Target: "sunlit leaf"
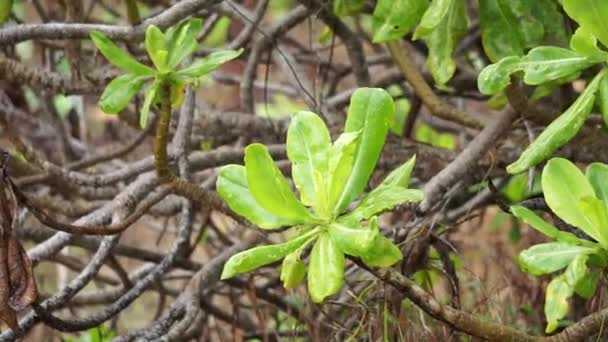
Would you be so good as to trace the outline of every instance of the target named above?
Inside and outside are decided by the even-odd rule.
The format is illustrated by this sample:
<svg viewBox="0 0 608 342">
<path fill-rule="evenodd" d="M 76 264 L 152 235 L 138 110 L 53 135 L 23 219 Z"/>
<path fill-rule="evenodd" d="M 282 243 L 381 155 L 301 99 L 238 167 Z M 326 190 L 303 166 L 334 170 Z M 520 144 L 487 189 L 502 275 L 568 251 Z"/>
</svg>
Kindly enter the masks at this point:
<svg viewBox="0 0 608 342">
<path fill-rule="evenodd" d="M 345 133 L 361 131 L 361 137 L 358 145 L 353 168 L 337 203 L 338 212 L 342 212 L 352 201 L 362 193 L 375 167 L 388 132 L 389 126 L 395 111 L 395 106 L 391 96 L 385 90 L 377 88 L 359 88 L 352 95 L 344 131 Z"/>
<path fill-rule="evenodd" d="M 106 59 L 116 66 L 132 74 L 153 76 L 155 72 L 153 69 L 140 63 L 129 54 L 118 47 L 106 36 L 100 32 L 94 31 L 90 33 L 92 41 Z"/>
<path fill-rule="evenodd" d="M 245 150 L 245 164 L 248 186 L 253 196 L 260 205 L 262 207 L 273 214 L 282 218 L 301 223 L 309 222 L 312 220 L 312 216 L 300 201 L 296 197 L 292 191 L 287 181 L 272 159 L 267 150 L 266 146 L 259 144 L 251 144 Z"/>
<path fill-rule="evenodd" d="M 318 230 L 315 229 L 285 243 L 258 247 L 253 248 L 233 255 L 225 264 L 222 272 L 221 279 L 228 279 L 238 274 L 248 272 L 269 264 L 280 260 L 303 245 L 317 234 Z"/>
<path fill-rule="evenodd" d="M 217 192 L 226 202 L 234 212 L 246 218 L 263 229 L 275 229 L 280 227 L 294 225 L 299 221 L 277 216 L 263 208 L 254 198 L 249 189 L 246 174 L 245 167 L 238 165 L 226 165 L 220 169 L 216 185 Z"/>
<path fill-rule="evenodd" d="M 378 43 L 398 39 L 404 36 L 412 26 L 416 24 L 422 17 L 428 5 L 428 0 L 378 0 L 373 15 L 373 42 Z"/>
<path fill-rule="evenodd" d="M 333 242 L 328 233 L 321 233 L 312 250 L 310 257 L 308 277 L 308 290 L 313 302 L 320 303 L 327 297 L 337 293 L 342 287 L 344 282 L 345 260 L 345 256 Z"/>
</svg>

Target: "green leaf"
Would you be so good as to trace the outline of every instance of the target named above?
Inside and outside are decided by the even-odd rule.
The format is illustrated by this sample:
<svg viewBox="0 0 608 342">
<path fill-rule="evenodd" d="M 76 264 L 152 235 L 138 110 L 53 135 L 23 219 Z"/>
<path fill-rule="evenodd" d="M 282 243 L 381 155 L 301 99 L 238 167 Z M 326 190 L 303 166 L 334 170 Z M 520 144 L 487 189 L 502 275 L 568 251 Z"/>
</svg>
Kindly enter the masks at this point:
<svg viewBox="0 0 608 342">
<path fill-rule="evenodd" d="M 290 253 L 284 259 L 282 264 L 281 271 L 280 279 L 283 283 L 283 287 L 287 289 L 293 288 L 300 284 L 305 277 L 306 271 L 304 262 L 300 260 L 300 249 Z"/>
<path fill-rule="evenodd" d="M 407 188 L 409 184 L 412 172 L 414 168 L 416 161 L 416 155 L 413 155 L 410 159 L 389 173 L 382 182 L 379 186 L 399 186 L 405 188 Z"/>
<path fill-rule="evenodd" d="M 296 197 L 291 190 L 287 181 L 281 172 L 274 163 L 267 149 L 264 145 L 255 143 L 248 146 L 245 150 L 245 160 L 246 176 L 249 188 L 253 196 L 262 207 L 275 215 L 293 222 L 304 223 L 313 221 L 313 217 L 304 206 Z"/>
<path fill-rule="evenodd" d="M 143 85 L 147 78 L 147 76 L 142 76 L 134 74 L 124 74 L 112 80 L 107 86 L 101 96 L 99 103 L 100 107 L 105 113 L 114 114 L 119 112 L 126 107 L 132 98 L 136 95 Z"/>
<path fill-rule="evenodd" d="M 264 246 L 257 247 L 235 254 L 225 263 L 221 277 L 222 280 L 230 278 L 236 275 L 254 270 L 260 267 L 280 260 L 290 253 L 296 250 L 312 238 L 318 233 L 318 229 L 313 229 L 297 238 L 291 240 L 286 243 Z"/>
<path fill-rule="evenodd" d="M 197 59 L 191 64 L 183 69 L 179 70 L 176 74 L 180 76 L 185 76 L 191 78 L 198 78 L 211 72 L 217 69 L 223 64 L 240 56 L 244 50 L 240 49 L 238 50 L 225 50 L 213 52 L 206 57 Z"/>
<path fill-rule="evenodd" d="M 426 63 L 436 83 L 442 85 L 446 84 L 452 77 L 456 68 L 456 64 L 453 56 L 459 41 L 466 33 L 468 29 L 467 16 L 464 0 L 447 0 L 449 6 L 447 14 L 446 14 L 432 32 L 423 38 L 429 50 L 428 57 Z"/>
<path fill-rule="evenodd" d="M 377 219 L 373 218 L 367 227 L 357 226 L 353 228 L 337 222 L 330 224 L 328 231 L 333 242 L 343 253 L 353 256 L 361 256 L 366 254 L 370 249 L 379 233 L 379 229 L 377 223 Z"/>
<path fill-rule="evenodd" d="M 166 64 L 168 53 L 168 51 L 165 45 L 165 39 L 164 35 L 159 28 L 154 25 L 148 25 L 145 36 L 145 47 L 149 55 L 157 70 L 162 71 L 166 70 Z"/>
<path fill-rule="evenodd" d="M 420 20 L 428 6 L 428 0 L 378 0 L 373 15 L 373 43 L 379 43 L 398 39 L 406 35 L 410 28 Z"/>
<path fill-rule="evenodd" d="M 588 269 L 586 264 L 589 257 L 588 254 L 578 254 L 568 266 L 564 273 L 564 277 L 566 281 L 570 286 L 574 288 L 577 283 L 582 280 L 586 273 Z"/>
<path fill-rule="evenodd" d="M 567 44 L 569 35 L 566 29 L 565 21 L 560 6 L 556 0 L 527 0 L 526 3 L 530 6 L 533 17 L 541 23 L 543 27 L 544 35 L 543 43 L 550 45 L 564 46 Z M 532 46 L 538 45 L 537 43 Z"/>
<path fill-rule="evenodd" d="M 556 47 L 541 46 L 533 49 L 521 60 L 521 65 L 525 73 L 524 82 L 531 85 L 537 85 L 564 77 L 580 71 L 591 66 L 596 62 L 567 49 Z"/>
<path fill-rule="evenodd" d="M 608 248 L 608 212 L 603 201 L 600 200 L 593 196 L 587 196 L 582 198 L 576 203 L 576 207 L 582 212 L 585 217 L 590 223 L 589 227 L 580 228 L 596 240 L 604 247 Z"/>
<path fill-rule="evenodd" d="M 353 168 L 358 145 L 361 134 L 361 130 L 356 132 L 342 133 L 332 146 L 329 155 L 328 166 L 329 184 L 329 206 L 337 215 L 337 209 L 336 204 L 342 194 L 348 178 L 351 173 Z"/>
<path fill-rule="evenodd" d="M 255 199 L 249 189 L 246 174 L 245 167 L 238 165 L 226 165 L 220 169 L 216 184 L 217 191 L 220 196 L 234 212 L 252 222 L 263 229 L 274 229 L 297 224 L 298 220 L 292 220 L 276 216 L 262 207 Z"/>
<path fill-rule="evenodd" d="M 342 288 L 344 280 L 345 262 L 345 257 L 343 253 L 333 242 L 328 233 L 321 233 L 312 250 L 309 263 L 308 284 L 308 290 L 314 303 L 320 303 L 328 296 L 335 294 Z"/>
<path fill-rule="evenodd" d="M 423 16 L 415 31 L 412 39 L 415 40 L 421 37 L 425 36 L 429 34 L 438 27 L 443 20 L 448 14 L 452 5 L 456 0 L 433 0 L 427 10 L 425 11 Z"/>
<path fill-rule="evenodd" d="M 606 18 L 608 18 L 608 2 L 601 0 L 563 0 L 563 6 L 566 13 L 579 24 L 579 25 L 599 39 L 605 46 L 608 46 L 608 22 L 606 22 Z"/>
<path fill-rule="evenodd" d="M 601 163 L 596 162 L 589 165 L 586 170 L 586 176 L 594 191 L 596 197 L 603 201 L 608 210 L 608 207 L 608 165 Z"/>
<path fill-rule="evenodd" d="M 521 69 L 521 58 L 517 56 L 510 56 L 502 59 L 497 63 L 489 65 L 481 71 L 478 77 L 478 88 L 482 94 L 491 95 L 499 93 L 510 84 L 511 74 Z"/>
<path fill-rule="evenodd" d="M 331 146 L 331 140 L 328 129 L 323 121 L 317 114 L 306 111 L 299 111 L 292 118 L 288 129 L 287 136 L 286 146 L 288 158 L 292 163 L 292 176 L 295 184 L 300 193 L 300 198 L 303 204 L 309 206 L 313 206 L 318 214 L 328 213 L 328 195 L 327 191 L 328 157 L 328 153 Z"/>
<path fill-rule="evenodd" d="M 366 1 L 364 0 L 333 0 L 333 10 L 336 15 L 340 17 L 350 16 L 355 15 L 361 12 L 361 11 L 365 5 Z"/>
<path fill-rule="evenodd" d="M 524 222 L 545 235 L 550 238 L 557 240 L 557 241 L 573 245 L 582 245 L 593 248 L 598 246 L 594 243 L 583 239 L 579 239 L 576 235 L 568 232 L 562 231 L 545 221 L 534 212 L 524 207 L 515 205 L 510 207 L 510 212 L 515 216 Z"/>
<path fill-rule="evenodd" d="M 565 281 L 564 277 L 560 276 L 553 279 L 549 284 L 546 291 L 546 297 L 544 310 L 547 321 L 546 333 L 548 334 L 554 331 L 559 325 L 559 320 L 566 316 L 569 308 L 568 299 L 573 295 L 573 288 Z"/>
<path fill-rule="evenodd" d="M 398 205 L 408 202 L 411 203 L 420 202 L 424 197 L 424 192 L 416 189 L 407 189 L 400 186 L 388 185 L 379 186 L 370 192 L 361 202 L 348 216 L 356 218 L 358 220 L 367 219 L 382 212 L 393 208 Z"/>
<path fill-rule="evenodd" d="M 141 109 L 140 118 L 140 126 L 143 130 L 143 128 L 147 127 L 149 112 L 150 107 L 156 98 L 158 94 L 162 81 L 156 78 L 153 83 L 146 89 L 144 98 L 144 102 Z"/>
<path fill-rule="evenodd" d="M 486 54 L 492 62 L 496 62 L 505 57 L 512 56 L 522 56 L 524 52 L 524 39 L 519 28 L 520 22 L 516 17 L 512 10 L 512 4 L 504 0 L 479 0 L 479 17 L 482 36 L 482 42 L 484 50 Z"/>
<path fill-rule="evenodd" d="M 3 0 L 1 1 L 0 2 L 0 25 L 4 23 L 10 16 L 13 2 L 13 0 Z"/>
<path fill-rule="evenodd" d="M 151 68 L 138 62 L 137 60 L 128 53 L 124 51 L 117 46 L 106 36 L 102 32 L 92 31 L 90 34 L 93 43 L 106 59 L 114 65 L 128 72 L 138 75 L 144 75 L 153 76 L 156 72 Z"/>
<path fill-rule="evenodd" d="M 588 247 L 572 245 L 567 243 L 557 242 L 549 242 L 535 245 L 521 252 L 518 258 L 519 264 L 522 270 L 533 275 L 539 275 L 551 273 L 562 269 L 569 265 L 576 256 L 594 251 L 594 249 Z"/>
<path fill-rule="evenodd" d="M 176 67 L 188 56 L 197 50 L 199 46 L 197 39 L 198 34 L 202 28 L 202 20 L 199 18 L 191 18 L 181 23 L 170 36 L 166 35 L 166 42 L 169 53 L 167 60 L 167 65 L 170 70 L 172 70 Z"/>
<path fill-rule="evenodd" d="M 560 158 L 553 158 L 548 162 L 543 170 L 541 182 L 545 200 L 553 212 L 566 222 L 579 228 L 591 236 L 597 239 L 596 229 L 593 221 L 590 216 L 577 205 L 583 198 L 594 198 L 594 191 L 589 182 L 580 169 L 566 159 Z"/>
<path fill-rule="evenodd" d="M 589 31 L 582 27 L 579 27 L 572 36 L 570 40 L 570 48 L 581 56 L 585 56 L 597 60 L 604 58 L 606 58 L 607 53 L 599 49 L 597 45 L 597 41 L 596 37 L 592 35 Z"/>
<path fill-rule="evenodd" d="M 586 299 L 590 299 L 594 295 L 596 291 L 597 285 L 600 275 L 598 272 L 586 272 L 576 285 L 574 289 L 577 294 L 582 297 Z"/>
<path fill-rule="evenodd" d="M 599 96 L 600 108 L 602 116 L 604 123 L 605 126 L 608 126 L 608 77 L 606 74 L 602 79 L 599 85 Z"/>
<path fill-rule="evenodd" d="M 345 133 L 361 131 L 361 137 L 358 145 L 353 168 L 341 196 L 337 203 L 338 212 L 342 212 L 357 197 L 362 193 L 375 167 L 387 135 L 389 126 L 395 111 L 395 106 L 391 96 L 385 90 L 377 88 L 359 88 L 352 95 L 344 131 Z"/>
<path fill-rule="evenodd" d="M 366 254 L 362 256 L 362 260 L 368 267 L 389 267 L 400 261 L 404 257 L 398 247 L 394 245 L 392 241 L 379 234 L 376 238 L 372 246 Z"/>
<path fill-rule="evenodd" d="M 517 161 L 507 166 L 507 173 L 516 174 L 524 171 L 536 165 L 548 157 L 573 138 L 584 123 L 590 112 L 595 100 L 595 94 L 599 85 L 599 81 L 605 73 L 605 69 L 600 72 L 571 106 L 561 115 L 548 126 L 545 129 L 526 149 L 519 157 Z"/>
</svg>

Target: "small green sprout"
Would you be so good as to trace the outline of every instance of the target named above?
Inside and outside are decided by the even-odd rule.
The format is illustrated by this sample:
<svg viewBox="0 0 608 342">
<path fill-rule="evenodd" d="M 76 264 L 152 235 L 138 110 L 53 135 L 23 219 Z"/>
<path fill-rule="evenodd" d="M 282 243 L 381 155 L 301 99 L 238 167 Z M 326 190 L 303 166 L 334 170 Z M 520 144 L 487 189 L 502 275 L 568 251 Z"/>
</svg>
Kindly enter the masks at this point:
<svg viewBox="0 0 608 342">
<path fill-rule="evenodd" d="M 117 77 L 110 82 L 102 94 L 100 101 L 100 107 L 105 113 L 115 114 L 124 109 L 145 83 L 151 83 L 146 90 L 140 116 L 140 124 L 143 129 L 147 125 L 150 106 L 158 101 L 162 84 L 168 84 L 170 88 L 172 105 L 177 108 L 183 99 L 183 90 L 186 84 L 197 82 L 199 78 L 215 70 L 225 63 L 238 57 L 244 50 L 224 50 L 211 53 L 207 57 L 195 59 L 191 64 L 180 68 L 180 64 L 189 56 L 198 50 L 199 46 L 196 35 L 200 32 L 202 25 L 202 19 L 188 19 L 175 26 L 170 28 L 164 33 L 157 27 L 153 25 L 148 26 L 145 36 L 145 48 L 155 68 L 140 63 L 127 52 L 122 50 L 111 40 L 101 32 L 94 31 L 90 34 L 93 42 L 107 60 L 127 73 Z"/>
</svg>

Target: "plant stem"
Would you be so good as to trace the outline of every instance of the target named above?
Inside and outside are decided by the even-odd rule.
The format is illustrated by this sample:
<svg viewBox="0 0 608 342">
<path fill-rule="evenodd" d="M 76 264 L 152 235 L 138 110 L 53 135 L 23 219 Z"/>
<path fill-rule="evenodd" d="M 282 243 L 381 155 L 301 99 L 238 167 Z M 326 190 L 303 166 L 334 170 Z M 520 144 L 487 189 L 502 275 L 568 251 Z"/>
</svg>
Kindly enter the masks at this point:
<svg viewBox="0 0 608 342">
<path fill-rule="evenodd" d="M 474 128 L 483 128 L 483 124 L 465 112 L 459 110 L 443 102 L 433 91 L 424 79 L 418 68 L 409 55 L 408 51 L 400 45 L 398 41 L 390 41 L 386 44 L 392 57 L 395 61 L 406 79 L 431 113 L 436 116 L 450 121 L 457 122 L 466 126 Z"/>
</svg>

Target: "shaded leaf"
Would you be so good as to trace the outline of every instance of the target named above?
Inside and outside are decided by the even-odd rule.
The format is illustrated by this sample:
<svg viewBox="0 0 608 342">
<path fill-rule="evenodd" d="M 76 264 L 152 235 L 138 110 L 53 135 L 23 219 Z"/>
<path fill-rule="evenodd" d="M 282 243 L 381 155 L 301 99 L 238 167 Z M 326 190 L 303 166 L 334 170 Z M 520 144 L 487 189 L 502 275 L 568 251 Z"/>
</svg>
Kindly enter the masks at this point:
<svg viewBox="0 0 608 342">
<path fill-rule="evenodd" d="M 101 96 L 99 102 L 100 107 L 105 113 L 114 114 L 119 112 L 127 106 L 131 100 L 139 91 L 148 77 L 146 76 L 141 76 L 134 74 L 124 74 L 112 80 L 107 86 Z"/>
<path fill-rule="evenodd" d="M 512 56 L 522 56 L 524 52 L 524 40 L 519 28 L 520 23 L 513 12 L 508 1 L 500 0 L 479 0 L 479 17 L 482 36 L 482 42 L 484 50 L 486 54 L 492 62 L 496 62 L 505 57 Z"/>
<path fill-rule="evenodd" d="M 306 272 L 305 266 L 304 262 L 300 260 L 300 254 L 299 249 L 287 255 L 284 259 L 282 264 L 281 271 L 280 279 L 283 283 L 283 287 L 287 289 L 295 287 L 301 283 L 305 276 Z"/>
<path fill-rule="evenodd" d="M 594 295 L 596 291 L 597 285 L 600 275 L 598 272 L 586 272 L 582 278 L 577 282 L 574 289 L 577 294 L 582 297 L 586 299 L 590 299 Z"/>
<path fill-rule="evenodd" d="M 507 172 L 514 174 L 522 172 L 538 164 L 548 157 L 573 138 L 586 120 L 594 103 L 595 98 L 595 94 L 598 88 L 600 80 L 606 72 L 603 69 L 594 79 L 572 105 L 562 114 L 549 125 L 545 129 L 524 151 L 515 162 L 507 166 Z"/>
<path fill-rule="evenodd" d="M 466 8 L 464 0 L 450 0 L 446 1 L 449 6 L 446 13 L 435 28 L 423 38 L 429 50 L 428 57 L 426 63 L 436 83 L 440 85 L 446 84 L 452 77 L 456 69 L 456 64 L 453 56 L 459 41 L 466 33 L 468 28 Z"/>
<path fill-rule="evenodd" d="M 333 10 L 336 15 L 340 17 L 351 16 L 359 13 L 363 8 L 366 2 L 365 0 L 333 0 Z"/>
<path fill-rule="evenodd" d="M 389 239 L 379 234 L 376 238 L 372 246 L 365 255 L 362 256 L 362 260 L 368 267 L 389 267 L 400 261 L 403 257 L 403 256 L 399 248 Z"/>
<path fill-rule="evenodd" d="M 13 0 L 2 0 L 4 1 L 0 1 L 0 25 L 4 23 L 10 16 L 13 2 Z"/>
</svg>

